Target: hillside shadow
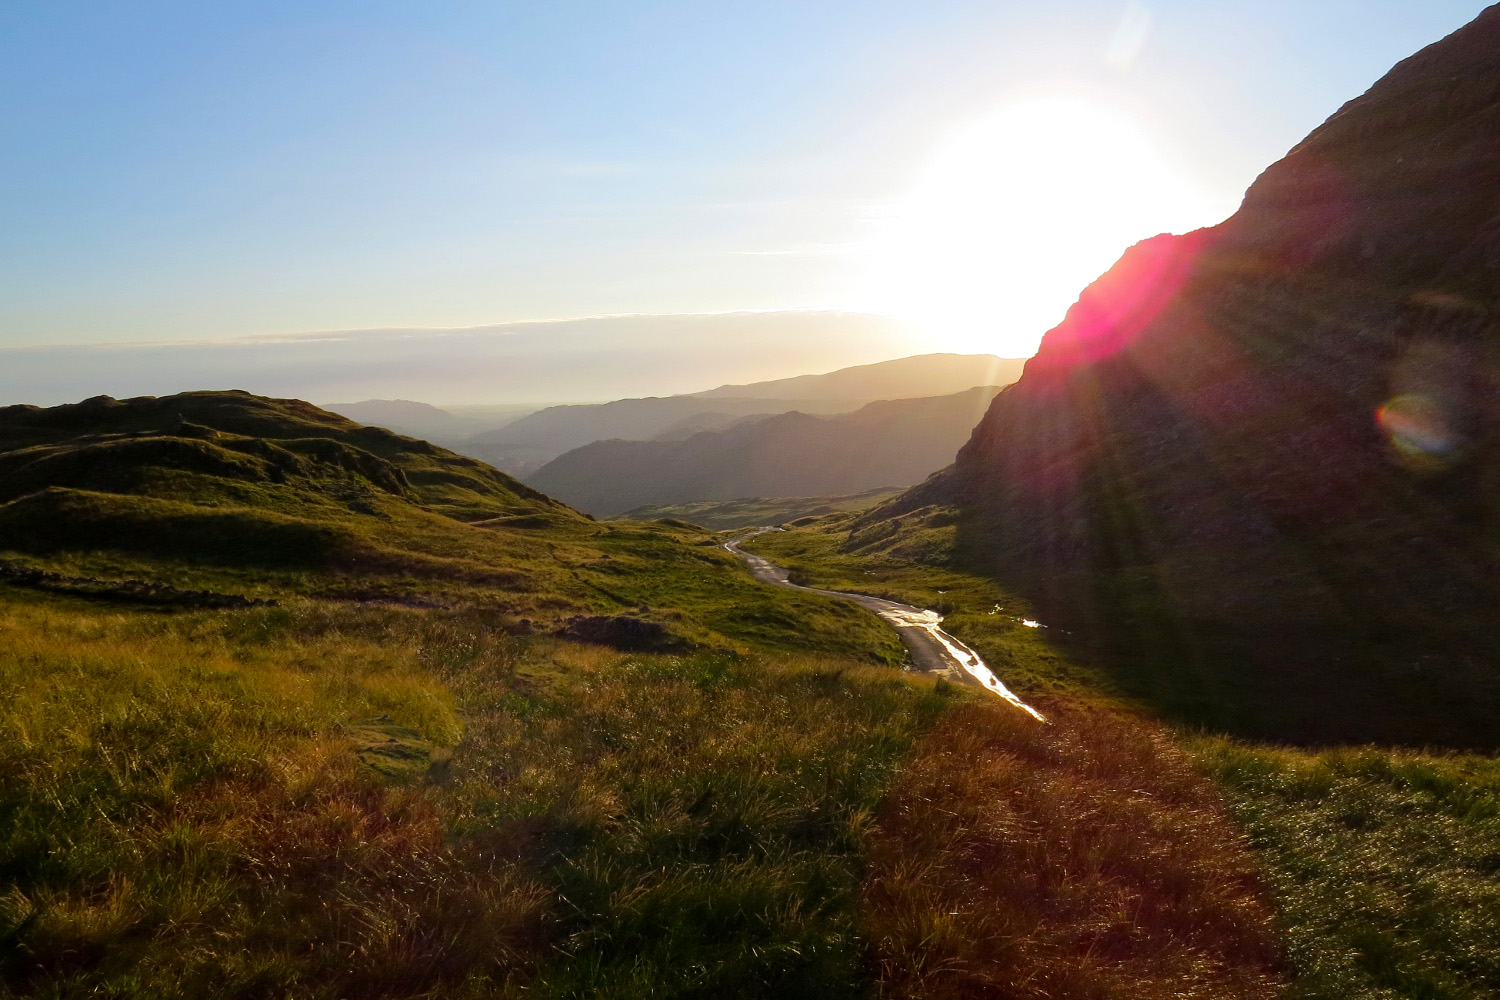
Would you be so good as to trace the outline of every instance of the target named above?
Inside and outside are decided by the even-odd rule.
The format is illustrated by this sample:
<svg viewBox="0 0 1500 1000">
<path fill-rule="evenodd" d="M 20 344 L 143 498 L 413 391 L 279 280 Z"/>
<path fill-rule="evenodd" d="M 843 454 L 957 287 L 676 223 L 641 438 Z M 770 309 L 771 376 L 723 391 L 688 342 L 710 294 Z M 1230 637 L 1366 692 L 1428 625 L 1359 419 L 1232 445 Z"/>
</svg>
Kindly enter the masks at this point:
<svg viewBox="0 0 1500 1000">
<path fill-rule="evenodd" d="M 1088 565 L 1039 564 L 1006 557 L 976 517 L 959 523 L 956 545 L 962 569 L 983 575 L 1028 598 L 1040 619 L 1056 626 L 1051 638 L 1065 653 L 1105 674 L 1123 692 L 1176 723 L 1245 738 L 1312 747 L 1365 744 L 1490 751 L 1500 745 L 1500 671 L 1495 668 L 1494 651 L 1500 648 L 1500 626 L 1473 615 L 1442 632 L 1385 617 L 1353 602 L 1283 619 L 1215 617 L 1194 613 L 1164 585 L 1158 567 L 1128 560 L 1128 539 L 1096 536 Z"/>
</svg>

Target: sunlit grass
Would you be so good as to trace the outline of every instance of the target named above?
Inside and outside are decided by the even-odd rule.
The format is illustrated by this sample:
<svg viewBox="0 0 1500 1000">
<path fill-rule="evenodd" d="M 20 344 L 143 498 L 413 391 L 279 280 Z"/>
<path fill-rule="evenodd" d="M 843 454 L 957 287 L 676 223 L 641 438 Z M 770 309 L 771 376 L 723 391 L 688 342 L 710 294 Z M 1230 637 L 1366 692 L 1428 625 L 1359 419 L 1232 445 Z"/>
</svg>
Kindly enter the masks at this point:
<svg viewBox="0 0 1500 1000">
<path fill-rule="evenodd" d="M 1107 726 L 1077 737 L 1077 743 L 1050 763 L 1010 764 L 1024 782 L 1066 796 L 1067 769 L 1057 770 L 1059 760 L 1111 754 L 1154 727 L 1154 741 L 1182 745 L 1188 760 L 1214 781 L 1228 814 L 1243 833 L 1276 914 L 1294 997 L 1441 1000 L 1494 996 L 1500 989 L 1500 767 L 1493 757 L 1434 754 L 1377 746 L 1319 752 L 1261 746 L 1136 722 L 1109 736 Z M 1028 607 L 994 582 L 942 566 L 946 530 L 937 511 L 912 518 L 880 537 L 848 535 L 848 520 L 835 517 L 755 539 L 751 545 L 817 586 L 864 591 L 943 610 L 947 626 L 980 651 L 1003 678 L 1033 699 L 1062 698 L 1048 712 L 1066 720 L 1062 706 L 1126 704 L 1117 689 L 1058 649 L 1047 629 L 1027 629 Z M 894 968 L 941 970 L 919 976 L 915 995 L 964 995 L 938 983 L 964 982 L 1001 966 L 981 961 L 983 934 L 965 929 L 962 922 L 931 930 L 935 942 L 909 954 L 904 931 L 896 934 Z M 991 801 L 997 792 L 960 792 L 993 768 L 986 764 L 971 768 L 955 759 L 917 801 L 941 815 L 945 795 L 961 802 Z M 1225 843 L 1220 832 L 1176 837 L 1180 860 L 1188 864 L 1201 843 Z M 1157 663 L 1157 687 L 1190 682 L 1181 663 Z M 1110 806 L 1119 829 L 1128 829 L 1136 806 L 1127 799 Z M 1021 850 L 1015 830 L 1036 828 L 1012 825 L 996 849 Z M 1124 842 L 1149 851 L 1150 833 L 1135 828 Z M 912 856 L 945 858 L 949 849 L 928 848 Z M 1148 985 L 1135 984 L 1121 995 L 1153 995 Z M 1150 788 L 1149 779 L 1126 778 L 1129 788 Z M 922 869 L 942 886 L 944 867 Z M 1031 751 L 1018 745 L 1007 751 L 1025 761 Z M 929 919 L 936 906 L 918 904 Z M 967 826 L 949 832 L 961 841 Z"/>
<path fill-rule="evenodd" d="M 1198 740 L 1195 753 L 1207 772 L 1216 778 L 1263 861 L 1280 910 L 1290 958 L 1299 977 L 1293 996 L 1321 1000 L 1405 997 L 1433 1000 L 1490 997 L 1500 993 L 1500 762 L 1486 757 L 1437 755 L 1369 748 L 1314 753 L 1245 747 L 1224 740 Z"/>
<path fill-rule="evenodd" d="M 872 939 L 887 995 L 930 998 L 1002 997 L 1179 998 L 1270 998 L 1282 994 L 1282 961 L 1269 907 L 1244 842 L 1221 812 L 1214 791 L 1159 729 L 1120 713 L 1053 699 L 1042 704 L 1051 723 L 1043 725 L 995 701 L 979 702 L 950 713 L 919 744 L 880 815 L 880 829 L 866 893 Z"/>
<path fill-rule="evenodd" d="M 330 997 L 474 995 L 525 986 L 527 995 L 663 996 L 727 990 L 760 995 L 859 995 L 867 978 L 857 920 L 860 877 L 871 815 L 911 739 L 948 701 L 929 684 L 859 661 L 705 653 L 687 657 L 629 656 L 596 647 L 507 637 L 485 611 L 447 613 L 302 602 L 251 611 L 179 614 L 128 612 L 6 591 L 0 640 L 0 937 L 6 988 L 24 994 L 140 996 L 256 995 Z M 393 775 L 377 768 L 387 732 L 411 767 Z"/>
<path fill-rule="evenodd" d="M 1036 615 L 1025 599 L 990 579 L 944 566 L 945 553 L 953 538 L 952 520 L 939 511 L 926 517 L 909 518 L 887 537 L 848 536 L 854 515 L 835 515 L 752 538 L 745 547 L 764 555 L 791 571 L 792 581 L 816 587 L 864 593 L 938 611 L 944 618 L 943 628 L 973 647 L 1012 690 L 1028 695 L 1066 693 L 1086 699 L 1102 694 L 1119 697 L 1104 675 L 1060 651 L 1045 622 L 1040 629 L 1026 625 Z"/>
</svg>

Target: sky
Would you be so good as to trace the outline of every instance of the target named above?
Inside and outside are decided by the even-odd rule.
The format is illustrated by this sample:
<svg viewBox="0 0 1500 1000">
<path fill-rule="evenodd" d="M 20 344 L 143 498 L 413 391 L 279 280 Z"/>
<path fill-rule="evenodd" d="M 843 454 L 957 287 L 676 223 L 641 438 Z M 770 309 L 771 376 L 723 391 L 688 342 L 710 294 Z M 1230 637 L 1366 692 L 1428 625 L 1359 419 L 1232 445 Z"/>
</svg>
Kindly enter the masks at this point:
<svg viewBox="0 0 1500 1000">
<path fill-rule="evenodd" d="M 1220 222 L 1259 172 L 1401 58 L 1472 19 L 1484 4 L 1451 0 L 1266 0 L 1253 4 L 1176 0 L 668 2 L 298 0 L 232 4 L 20 0 L 0 6 L 0 364 L 7 348 L 44 349 L 279 338 L 320 331 L 449 328 L 593 317 L 799 310 L 888 313 L 910 324 L 913 347 L 1025 356 L 1086 283 L 1138 238 Z"/>
</svg>

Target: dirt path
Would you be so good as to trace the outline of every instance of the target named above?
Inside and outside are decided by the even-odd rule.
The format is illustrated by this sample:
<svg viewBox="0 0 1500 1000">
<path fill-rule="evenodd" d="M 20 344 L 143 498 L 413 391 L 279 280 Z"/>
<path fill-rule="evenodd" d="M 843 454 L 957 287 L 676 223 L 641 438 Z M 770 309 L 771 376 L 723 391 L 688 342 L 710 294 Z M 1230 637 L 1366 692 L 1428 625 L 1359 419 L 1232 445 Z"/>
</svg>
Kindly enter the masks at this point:
<svg viewBox="0 0 1500 1000">
<path fill-rule="evenodd" d="M 958 682 L 975 682 L 1040 721 L 1046 721 L 1043 716 L 1008 689 L 973 650 L 941 628 L 942 617 L 935 612 L 868 595 L 808 587 L 789 582 L 788 572 L 762 556 L 742 550 L 739 545 L 749 539 L 777 528 L 759 528 L 725 544 L 725 548 L 746 562 L 756 578 L 762 582 L 853 602 L 872 611 L 895 627 L 918 669 L 937 674 Z"/>
</svg>

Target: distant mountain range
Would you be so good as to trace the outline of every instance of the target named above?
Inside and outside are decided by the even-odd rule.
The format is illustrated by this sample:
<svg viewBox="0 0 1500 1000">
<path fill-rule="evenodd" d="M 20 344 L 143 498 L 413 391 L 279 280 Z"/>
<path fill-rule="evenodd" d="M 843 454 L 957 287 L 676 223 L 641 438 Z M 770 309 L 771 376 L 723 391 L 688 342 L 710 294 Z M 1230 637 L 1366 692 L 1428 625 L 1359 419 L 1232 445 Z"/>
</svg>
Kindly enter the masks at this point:
<svg viewBox="0 0 1500 1000">
<path fill-rule="evenodd" d="M 910 485 L 948 464 L 999 387 L 980 387 L 942 396 L 872 402 L 851 413 L 821 416 L 795 411 L 743 422 L 727 429 L 701 432 L 679 441 L 600 440 L 565 453 L 526 478 L 529 485 L 588 513 L 608 517 L 640 506 L 749 497 L 801 497 L 846 495 L 878 487 Z"/>
<path fill-rule="evenodd" d="M 381 427 L 406 435 L 449 446 L 459 443 L 479 433 L 495 429 L 535 411 L 537 407 L 524 404 L 472 406 L 443 409 L 426 403 L 400 399 L 392 400 L 375 399 L 351 403 L 327 403 L 324 408 L 362 424 Z"/>
<path fill-rule="evenodd" d="M 849 400 L 895 399 L 944 395 L 978 385 L 1004 386 L 1020 378 L 1026 359 L 1004 359 L 989 355 L 966 355 L 941 353 L 915 356 L 886 362 L 851 367 L 824 374 L 807 375 L 743 385 L 728 385 L 691 395 L 699 399 Z"/>
<path fill-rule="evenodd" d="M 831 373 L 720 388 L 690 395 L 625 399 L 602 404 L 552 406 L 467 441 L 457 449 L 514 474 L 524 475 L 568 451 L 604 439 L 645 441 L 665 435 L 680 438 L 696 430 L 722 428 L 743 417 L 799 411 L 808 414 L 847 413 L 876 400 L 945 395 L 981 385 L 1005 385 L 1019 376 L 1024 361 L 984 355 L 928 354 L 839 370 Z"/>
<path fill-rule="evenodd" d="M 933 505 L 961 508 L 956 546 L 963 562 L 1026 589 L 1044 620 L 1087 636 L 1123 686 L 1186 718 L 1232 730 L 1253 718 L 1265 737 L 1327 741 L 1384 739 L 1493 748 L 1500 726 L 1500 203 L 1500 7 L 1491 7 L 1470 25 L 1399 64 L 1363 96 L 1350 102 L 1256 181 L 1237 215 L 1214 229 L 1145 241 L 1090 287 L 1043 343 L 1018 383 L 996 399 L 952 469 L 866 517 L 853 541 L 890 537 Z"/>
</svg>

